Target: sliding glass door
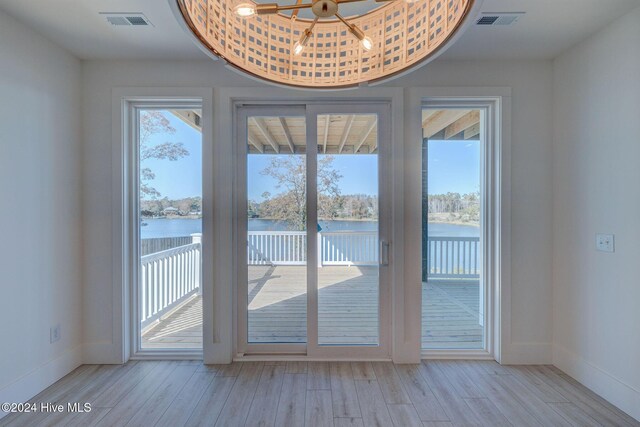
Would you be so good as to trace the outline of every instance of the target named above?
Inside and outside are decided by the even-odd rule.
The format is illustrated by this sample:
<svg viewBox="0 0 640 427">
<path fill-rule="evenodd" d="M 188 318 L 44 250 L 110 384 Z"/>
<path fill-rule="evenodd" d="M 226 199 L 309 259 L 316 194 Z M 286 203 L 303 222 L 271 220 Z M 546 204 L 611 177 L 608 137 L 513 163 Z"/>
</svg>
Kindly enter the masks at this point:
<svg viewBox="0 0 640 427">
<path fill-rule="evenodd" d="M 239 197 L 236 229 L 237 241 L 238 349 L 244 353 L 284 353 L 323 356 L 358 355 L 388 355 L 388 280 L 387 209 L 381 209 L 388 193 L 384 164 L 389 140 L 388 105 L 312 105 L 296 107 L 241 107 L 237 116 Z"/>
</svg>

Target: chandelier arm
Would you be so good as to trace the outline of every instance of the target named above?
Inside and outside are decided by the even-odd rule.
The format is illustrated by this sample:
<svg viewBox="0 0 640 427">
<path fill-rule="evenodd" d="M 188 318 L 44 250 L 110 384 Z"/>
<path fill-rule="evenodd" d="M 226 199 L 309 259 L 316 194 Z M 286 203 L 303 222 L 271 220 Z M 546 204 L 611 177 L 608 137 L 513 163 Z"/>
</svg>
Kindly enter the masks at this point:
<svg viewBox="0 0 640 427">
<path fill-rule="evenodd" d="M 338 5 L 339 4 L 346 3 L 360 2 L 365 1 L 367 0 L 337 0 Z M 382 0 L 385 1 L 395 1 L 393 0 Z"/>
<path fill-rule="evenodd" d="M 306 3 L 304 4 L 298 3 L 291 5 L 278 5 L 275 3 L 270 3 L 266 4 L 257 4 L 257 14 L 273 14 L 278 12 L 283 11 L 293 10 L 294 12 L 306 8 L 311 8 L 313 5 L 313 3 Z M 350 3 L 366 1 L 367 0 L 338 0 L 337 2 L 338 4 L 345 3 Z"/>
<path fill-rule="evenodd" d="M 278 6 L 277 11 L 277 12 L 282 11 L 293 10 L 297 10 L 305 8 L 311 8 L 313 4 L 295 4 L 293 5 L 288 5 Z"/>
<path fill-rule="evenodd" d="M 335 16 L 350 29 L 352 29 L 353 24 L 350 23 L 343 17 L 338 13 L 335 13 Z"/>
<path fill-rule="evenodd" d="M 308 28 L 308 32 L 309 31 L 311 32 L 318 21 L 319 19 L 319 17 L 315 17 L 315 18 L 312 22 Z"/>
<path fill-rule="evenodd" d="M 292 20 L 296 20 L 299 12 L 299 9 L 297 9 L 292 12 L 291 17 Z M 297 0 L 296 3 L 297 4 L 302 4 L 303 0 Z"/>
</svg>

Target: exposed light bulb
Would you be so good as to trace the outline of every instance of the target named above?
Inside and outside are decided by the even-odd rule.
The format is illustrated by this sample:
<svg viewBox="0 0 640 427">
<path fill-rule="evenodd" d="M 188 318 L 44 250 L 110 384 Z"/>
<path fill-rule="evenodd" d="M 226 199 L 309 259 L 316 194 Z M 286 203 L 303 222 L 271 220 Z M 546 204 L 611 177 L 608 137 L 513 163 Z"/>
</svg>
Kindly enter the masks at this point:
<svg viewBox="0 0 640 427">
<path fill-rule="evenodd" d="M 360 40 L 360 43 L 363 49 L 367 50 L 365 51 L 369 51 L 371 50 L 373 46 L 373 42 L 371 38 L 367 36 L 364 37 L 364 38 Z"/>
<path fill-rule="evenodd" d="M 250 17 L 256 14 L 256 9 L 254 5 L 249 3 L 243 3 L 238 5 L 234 7 L 234 12 L 238 17 L 245 18 Z"/>
<path fill-rule="evenodd" d="M 312 31 L 317 19 L 316 19 L 310 27 L 303 32 L 300 38 L 294 45 L 293 51 L 294 55 L 300 55 L 308 44 L 308 42 L 312 35 Z"/>
</svg>

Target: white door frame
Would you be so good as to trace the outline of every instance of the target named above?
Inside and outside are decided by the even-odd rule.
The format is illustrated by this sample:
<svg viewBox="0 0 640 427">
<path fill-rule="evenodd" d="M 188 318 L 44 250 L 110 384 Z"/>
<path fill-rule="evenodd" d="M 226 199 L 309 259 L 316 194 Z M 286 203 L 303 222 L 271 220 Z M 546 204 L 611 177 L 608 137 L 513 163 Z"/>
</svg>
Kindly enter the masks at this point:
<svg viewBox="0 0 640 427">
<path fill-rule="evenodd" d="M 485 143 L 482 148 L 482 214 L 483 240 L 481 244 L 483 249 L 482 272 L 486 290 L 484 303 L 485 325 L 485 344 L 482 350 L 420 350 L 421 358 L 463 358 L 494 359 L 501 363 L 505 343 L 510 342 L 510 193 L 510 124 L 511 92 L 509 88 L 412 88 L 409 97 L 410 112 L 406 115 L 410 134 L 406 145 L 407 207 L 412 213 L 404 227 L 414 230 L 421 230 L 421 208 L 422 186 L 419 178 L 422 170 L 422 157 L 419 152 L 422 145 L 422 108 L 476 108 L 484 111 L 481 127 L 485 132 Z M 421 253 L 421 233 L 407 234 L 407 261 L 419 264 Z M 410 288 L 416 300 L 408 310 L 416 322 L 421 314 L 421 309 L 415 309 L 421 302 L 421 290 Z M 410 281 L 421 282 L 417 269 L 406 269 L 405 274 Z"/>
<path fill-rule="evenodd" d="M 236 202 L 234 252 L 236 256 L 235 268 L 236 310 L 237 352 L 240 357 L 283 354 L 319 359 L 355 359 L 388 360 L 391 356 L 391 262 L 379 266 L 379 345 L 318 345 L 317 250 L 317 192 L 316 181 L 317 159 L 317 117 L 322 114 L 374 114 L 378 115 L 379 203 L 379 238 L 381 242 L 390 242 L 391 232 L 391 143 L 391 101 L 309 102 L 277 103 L 273 105 L 255 105 L 248 101 L 236 105 L 235 123 L 236 137 L 236 170 L 234 192 L 237 198 Z M 247 313 L 246 210 L 246 195 L 247 117 L 252 116 L 306 116 L 307 196 L 307 344 L 251 344 L 247 342 Z"/>
<path fill-rule="evenodd" d="M 113 194 L 112 198 L 113 220 L 112 248 L 113 260 L 113 342 L 119 344 L 114 359 L 123 363 L 130 359 L 202 359 L 204 354 L 211 352 L 212 342 L 205 337 L 211 336 L 212 300 L 211 270 L 205 261 L 212 259 L 211 246 L 213 239 L 213 228 L 210 223 L 212 202 L 211 198 L 213 169 L 211 161 L 212 143 L 212 90 L 208 88 L 114 88 L 112 94 L 112 144 Z M 139 220 L 138 203 L 139 197 L 138 130 L 137 111 L 144 108 L 168 109 L 173 108 L 200 108 L 202 113 L 203 193 L 203 245 L 202 249 L 203 271 L 202 289 L 203 307 L 203 350 L 140 349 L 140 325 L 138 321 L 138 312 L 139 254 Z"/>
</svg>

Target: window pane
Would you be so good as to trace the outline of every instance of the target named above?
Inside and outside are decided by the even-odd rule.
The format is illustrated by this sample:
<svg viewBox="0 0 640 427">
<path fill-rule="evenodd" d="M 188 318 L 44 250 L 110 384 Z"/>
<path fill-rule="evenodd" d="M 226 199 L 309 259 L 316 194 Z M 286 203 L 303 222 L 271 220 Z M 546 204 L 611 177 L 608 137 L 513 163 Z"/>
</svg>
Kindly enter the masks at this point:
<svg viewBox="0 0 640 427">
<path fill-rule="evenodd" d="M 483 112 L 479 110 L 465 109 L 423 109 L 423 248 L 422 347 L 426 349 L 480 349 L 484 347 L 483 313 L 485 289 L 481 272 L 481 174 L 481 145 L 484 141 L 480 125 Z"/>
<path fill-rule="evenodd" d="M 305 149 L 306 133 L 304 117 L 248 117 L 247 200 L 248 321 L 248 343 L 306 343 L 307 289 L 306 260 L 307 241 L 306 230 L 307 213 L 306 200 L 306 162 Z"/>
<path fill-rule="evenodd" d="M 202 349 L 202 342 L 201 263 L 202 223 L 202 142 L 200 122 L 201 113 L 200 109 L 188 109 L 164 110 L 148 109 L 138 111 L 139 128 L 140 260 L 140 277 L 138 291 L 141 328 L 141 348 L 146 349 Z"/>
<path fill-rule="evenodd" d="M 319 146 L 317 179 L 318 209 L 318 340 L 320 345 L 379 345 L 379 335 L 378 182 L 377 115 L 318 115 Z"/>
</svg>

